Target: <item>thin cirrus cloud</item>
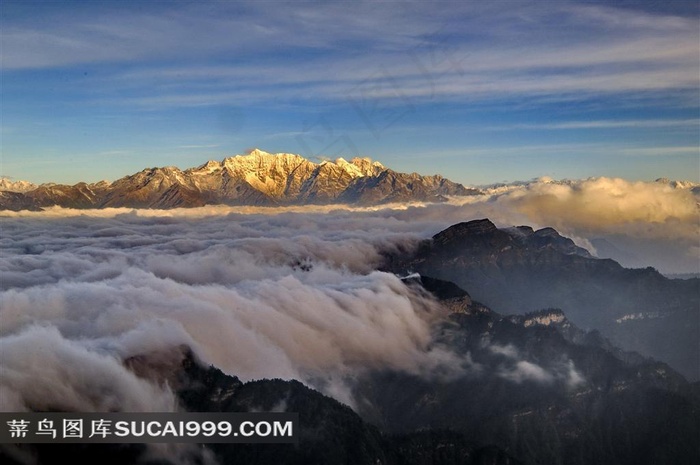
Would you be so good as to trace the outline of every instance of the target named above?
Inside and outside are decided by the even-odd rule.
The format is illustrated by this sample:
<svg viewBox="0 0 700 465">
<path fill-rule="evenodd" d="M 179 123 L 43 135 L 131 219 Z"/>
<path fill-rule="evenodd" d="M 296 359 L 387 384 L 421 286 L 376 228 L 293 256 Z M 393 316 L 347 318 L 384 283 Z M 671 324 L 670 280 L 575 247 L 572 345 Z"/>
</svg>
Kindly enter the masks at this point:
<svg viewBox="0 0 700 465">
<path fill-rule="evenodd" d="M 202 9 L 173 9 L 166 14 L 122 13 L 109 20 L 72 20 L 59 15 L 61 21 L 36 27 L 11 25 L 3 30 L 3 67 L 8 70 L 113 62 L 130 64 L 136 68 L 116 74 L 110 84 L 117 87 L 126 80 L 129 86 L 149 86 L 154 77 L 160 83 L 182 83 L 185 88 L 157 96 L 132 95 L 129 104 L 206 105 L 247 97 L 262 100 L 271 92 L 293 97 L 312 89 L 316 97 L 334 99 L 345 98 L 353 86 L 389 77 L 398 82 L 400 95 L 414 98 L 495 95 L 502 92 L 523 93 L 612 92 L 690 88 L 697 84 L 697 28 L 694 19 L 625 12 L 610 8 L 563 4 L 547 12 L 523 1 L 513 12 L 486 16 L 489 10 L 472 3 L 451 13 L 463 23 L 458 31 L 457 22 L 435 8 L 428 11 L 428 19 L 420 18 L 418 6 L 384 24 L 392 12 L 385 7 L 368 17 L 339 17 L 339 6 L 304 5 L 285 11 L 290 15 L 286 21 L 273 21 L 277 15 L 250 7 L 245 12 L 217 18 L 217 5 Z M 569 28 L 555 29 L 549 40 L 531 26 L 556 16 Z M 243 54 L 234 66 L 203 66 L 197 55 L 223 62 Z M 290 59 L 274 51 L 282 45 L 283 50 L 295 50 L 294 58 L 306 58 L 304 66 L 290 66 Z M 361 58 L 350 52 L 352 47 L 372 40 L 372 45 Z M 192 84 L 213 86 L 207 93 L 189 90 Z M 221 79 L 232 79 L 245 89 L 235 91 Z M 152 67 L 159 62 L 182 62 L 174 67 Z M 396 92 L 377 93 L 373 97 L 396 98 Z M 488 37 L 488 41 L 468 39 L 473 36 Z M 400 31 L 394 22 L 407 27 Z M 370 9 L 365 3 L 359 9 Z"/>
<path fill-rule="evenodd" d="M 499 130 L 522 129 L 559 129 L 563 130 L 572 129 L 604 129 L 609 128 L 613 129 L 622 128 L 682 128 L 697 129 L 700 125 L 700 120 L 696 119 L 639 119 L 637 120 L 607 120 L 585 121 L 570 121 L 555 123 L 516 124 L 505 126 L 496 126 L 487 129 Z"/>
<path fill-rule="evenodd" d="M 693 60 L 687 60 L 696 49 L 682 53 L 684 60 L 666 62 L 666 57 L 641 56 L 639 66 L 604 65 L 615 60 L 593 56 L 585 57 L 574 62 L 559 61 L 555 70 L 546 50 L 523 52 L 494 51 L 502 64 L 490 63 L 488 56 L 478 57 L 466 50 L 452 51 L 454 62 L 447 59 L 436 65 L 430 64 L 435 58 L 428 53 L 408 53 L 398 58 L 385 57 L 341 60 L 309 64 L 300 69 L 290 69 L 286 64 L 261 68 L 255 65 L 232 68 L 144 70 L 116 78 L 117 89 L 125 81 L 138 85 L 140 76 L 150 76 L 156 80 L 170 83 L 176 88 L 173 92 L 159 95 L 134 96 L 128 100 L 113 99 L 112 103 L 173 106 L 208 105 L 240 101 L 262 101 L 274 96 L 291 99 L 344 101 L 358 93 L 367 98 L 392 99 L 438 100 L 457 97 L 466 100 L 501 99 L 506 96 L 576 95 L 581 92 L 592 94 L 628 93 L 650 91 L 683 90 L 689 92 L 686 102 L 693 98 L 697 80 L 696 65 Z M 648 50 L 643 42 L 638 49 Z M 195 93 L 189 89 L 197 85 Z"/>
<path fill-rule="evenodd" d="M 168 60 L 174 58 L 191 59 L 203 53 L 207 57 L 236 52 L 263 53 L 275 50 L 282 44 L 286 49 L 295 47 L 326 48 L 340 39 L 367 40 L 381 25 L 387 36 L 382 39 L 384 43 L 396 43 L 396 38 L 391 33 L 397 31 L 401 24 L 394 21 L 393 26 L 350 16 L 344 18 L 339 14 L 346 10 L 337 5 L 302 5 L 298 7 L 283 3 L 273 10 L 250 3 L 241 6 L 212 3 L 192 6 L 175 2 L 162 4 L 151 11 L 134 13 L 127 10 L 112 11 L 109 17 L 85 11 L 79 14 L 51 10 L 47 15 L 4 28 L 3 33 L 4 49 L 3 66 L 8 69 L 39 68 L 53 67 L 82 63 L 126 62 L 157 58 Z M 338 25 L 343 32 L 336 40 Z"/>
</svg>

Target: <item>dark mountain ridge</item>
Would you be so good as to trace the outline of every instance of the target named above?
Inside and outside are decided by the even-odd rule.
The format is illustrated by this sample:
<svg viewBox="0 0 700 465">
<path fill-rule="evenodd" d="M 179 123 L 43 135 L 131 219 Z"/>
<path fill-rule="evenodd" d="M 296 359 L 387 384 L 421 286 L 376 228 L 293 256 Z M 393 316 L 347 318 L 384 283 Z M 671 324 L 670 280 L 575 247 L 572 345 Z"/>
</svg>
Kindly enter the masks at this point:
<svg viewBox="0 0 700 465">
<path fill-rule="evenodd" d="M 584 328 L 598 330 L 617 346 L 665 361 L 692 380 L 700 380 L 700 354 L 696 346 L 700 337 L 700 279 L 668 279 L 652 268 L 627 269 L 610 259 L 597 259 L 550 227 L 535 231 L 528 227 L 499 229 L 487 218 L 454 225 L 423 242 L 413 254 L 395 254 L 387 257 L 386 269 L 401 274 L 414 272 L 453 282 L 468 291 L 473 298 L 501 312 L 521 314 L 544 308 L 562 308 L 571 321 Z"/>
<path fill-rule="evenodd" d="M 523 315 L 501 315 L 471 299 L 466 292 L 460 297 L 455 296 L 452 288 L 439 280 L 420 276 L 410 278 L 408 285 L 421 285 L 441 299 L 451 301 L 452 315 L 436 332 L 434 345 L 446 347 L 460 355 L 464 369 L 463 374 L 451 378 L 437 377 L 427 379 L 407 373 L 387 370 L 370 374 L 357 383 L 356 394 L 362 400 L 360 413 L 386 431 L 399 432 L 448 428 L 462 433 L 477 444 L 493 444 L 528 464 L 616 464 L 693 463 L 700 458 L 700 444 L 692 438 L 700 434 L 700 390 L 667 365 L 615 347 L 598 333 L 580 330 L 558 309 L 545 309 Z"/>
<path fill-rule="evenodd" d="M 417 431 L 409 434 L 386 434 L 364 420 L 350 408 L 294 380 L 267 379 L 244 382 L 213 367 L 202 364 L 188 347 L 173 348 L 171 355 L 151 354 L 130 358 L 124 362 L 135 372 L 159 384 L 166 383 L 174 388 L 184 410 L 202 412 L 241 412 L 282 411 L 299 412 L 299 444 L 208 444 L 182 452 L 177 460 L 154 458 L 143 444 L 59 444 L 38 444 L 0 447 L 0 459 L 7 465 L 25 463 L 20 457 L 32 457 L 32 463 L 48 465 L 108 463 L 125 464 L 171 465 L 182 463 L 201 464 L 205 463 L 267 465 L 279 464 L 302 465 L 515 465 L 522 464 L 496 446 L 477 446 L 461 433 L 450 430 Z"/>
</svg>

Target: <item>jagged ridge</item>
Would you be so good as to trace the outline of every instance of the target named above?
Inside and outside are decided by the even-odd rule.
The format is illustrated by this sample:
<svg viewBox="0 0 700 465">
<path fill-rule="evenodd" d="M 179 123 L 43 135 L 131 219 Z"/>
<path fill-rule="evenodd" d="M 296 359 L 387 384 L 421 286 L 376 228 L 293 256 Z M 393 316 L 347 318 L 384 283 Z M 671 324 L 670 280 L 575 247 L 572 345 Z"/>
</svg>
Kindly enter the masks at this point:
<svg viewBox="0 0 700 465">
<path fill-rule="evenodd" d="M 667 279 L 652 268 L 640 269 L 627 269 L 611 259 L 597 259 L 552 228 L 545 228 L 535 231 L 527 226 L 499 229 L 487 218 L 453 225 L 420 244 L 414 254 L 399 254 L 387 257 L 386 269 L 401 274 L 414 272 L 453 282 L 469 292 L 472 298 L 502 312 L 523 314 L 533 310 L 545 308 L 563 308 L 571 320 L 580 326 L 599 330 L 617 346 L 665 361 L 693 381 L 699 378 L 697 343 L 699 333 L 700 283 L 699 279 L 677 280 Z"/>
<path fill-rule="evenodd" d="M 270 206 L 275 205 L 349 203 L 366 205 L 393 202 L 418 201 L 443 201 L 445 196 L 479 194 L 478 190 L 470 189 L 439 176 L 425 176 L 395 172 L 368 158 L 339 159 L 314 163 L 298 155 L 285 153 L 272 154 L 256 149 L 247 154 L 226 158 L 220 162 L 210 161 L 198 167 L 182 170 L 175 167 L 149 168 L 111 183 L 103 182 L 93 184 L 79 183 L 73 186 L 46 184 L 25 192 L 0 192 L 0 209 L 11 210 L 36 209 L 55 205 L 71 208 L 105 208 L 109 207 L 160 208 L 194 207 L 212 204 Z"/>
</svg>

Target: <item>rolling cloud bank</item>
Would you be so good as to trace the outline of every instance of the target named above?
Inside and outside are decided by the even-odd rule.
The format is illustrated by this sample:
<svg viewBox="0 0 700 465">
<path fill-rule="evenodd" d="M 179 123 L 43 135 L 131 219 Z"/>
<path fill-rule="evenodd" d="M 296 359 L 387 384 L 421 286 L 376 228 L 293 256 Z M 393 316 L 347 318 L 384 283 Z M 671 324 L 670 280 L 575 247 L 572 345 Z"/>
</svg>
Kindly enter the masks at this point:
<svg viewBox="0 0 700 465">
<path fill-rule="evenodd" d="M 446 312 L 430 297 L 406 286 L 395 275 L 374 271 L 381 262 L 383 252 L 410 250 L 421 240 L 456 222 L 487 216 L 502 226 L 525 224 L 554 227 L 588 248 L 602 238 L 635 259 L 668 272 L 697 272 L 698 194 L 688 187 L 666 183 L 631 183 L 622 180 L 603 178 L 564 183 L 543 179 L 519 186 L 492 187 L 488 195 L 429 205 L 390 205 L 385 208 L 318 207 L 279 209 L 212 207 L 164 211 L 115 209 L 78 211 L 53 208 L 43 212 L 3 212 L 2 257 L 0 407 L 3 411 L 32 409 L 87 410 L 172 410 L 178 407 L 169 387 L 153 385 L 124 368 L 121 362 L 131 356 L 159 352 L 183 344 L 190 346 L 201 360 L 245 379 L 281 377 L 299 379 L 348 404 L 354 403 L 346 381 L 364 370 L 387 368 L 417 375 L 446 376 L 482 369 L 431 342 L 433 325 Z M 547 382 L 561 376 L 574 383 L 578 376 L 573 365 L 563 363 L 562 374 L 550 373 L 532 363 L 513 359 L 513 369 L 502 374 L 515 383 L 527 378 Z"/>
</svg>

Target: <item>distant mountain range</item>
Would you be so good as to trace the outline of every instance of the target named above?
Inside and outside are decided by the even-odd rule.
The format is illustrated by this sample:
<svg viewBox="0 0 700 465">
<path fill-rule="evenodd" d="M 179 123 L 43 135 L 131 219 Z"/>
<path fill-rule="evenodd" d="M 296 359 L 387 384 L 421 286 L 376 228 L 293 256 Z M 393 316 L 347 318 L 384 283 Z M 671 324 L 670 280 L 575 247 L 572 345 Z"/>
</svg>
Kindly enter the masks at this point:
<svg viewBox="0 0 700 465">
<path fill-rule="evenodd" d="M 35 186 L 30 183 L 4 181 L 0 188 L 0 210 L 37 210 L 44 207 L 57 206 L 69 208 L 99 208 L 118 207 L 166 209 L 184 207 L 195 207 L 213 204 L 267 206 L 305 204 L 352 204 L 365 205 L 413 201 L 442 201 L 448 196 L 461 196 L 479 194 L 480 190 L 468 188 L 437 175 L 425 176 L 397 172 L 367 158 L 340 159 L 315 163 L 298 155 L 284 153 L 272 154 L 256 149 L 247 154 L 230 157 L 220 162 L 210 161 L 198 167 L 182 170 L 175 167 L 149 168 L 112 182 L 80 183 L 74 185 L 46 184 Z"/>
</svg>

